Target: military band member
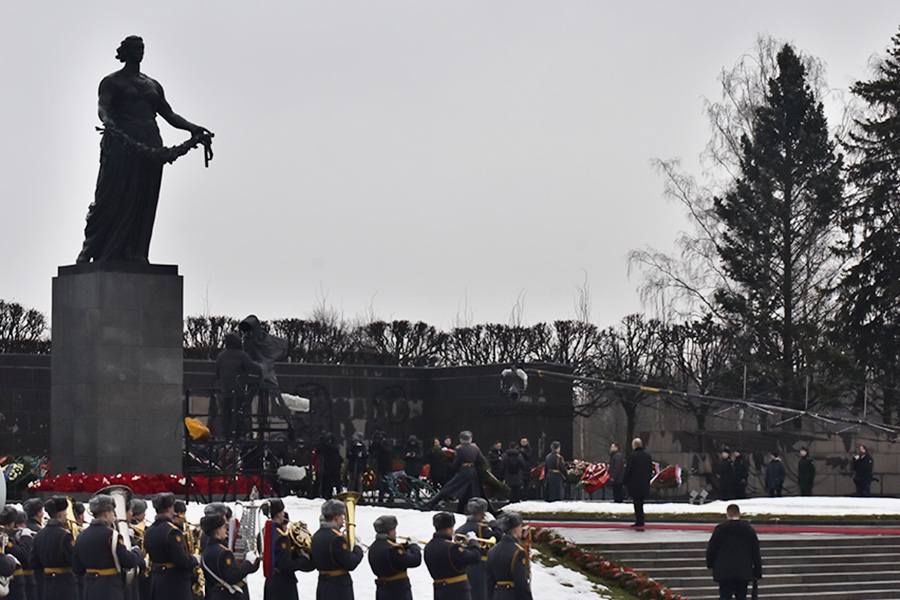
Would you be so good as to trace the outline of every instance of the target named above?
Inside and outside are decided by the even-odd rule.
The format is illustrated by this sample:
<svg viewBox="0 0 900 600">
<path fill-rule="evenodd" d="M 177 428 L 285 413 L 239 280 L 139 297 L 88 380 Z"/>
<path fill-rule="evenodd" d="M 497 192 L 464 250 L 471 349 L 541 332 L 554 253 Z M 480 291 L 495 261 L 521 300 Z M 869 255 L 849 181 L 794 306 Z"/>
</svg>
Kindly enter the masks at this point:
<svg viewBox="0 0 900 600">
<path fill-rule="evenodd" d="M 286 516 L 283 500 L 273 499 L 261 510 L 270 518 L 265 524 L 262 536 L 263 540 L 263 563 L 265 579 L 264 600 L 299 600 L 296 571 L 309 572 L 315 570 L 310 553 L 304 549 L 296 549 L 286 532 Z"/>
<path fill-rule="evenodd" d="M 67 514 L 68 502 L 63 496 L 49 498 L 45 504 L 45 511 L 49 517 L 46 525 L 35 535 L 31 563 L 32 569 L 43 571 L 43 598 L 50 598 L 62 600 L 79 600 L 80 595 L 77 581 L 73 572 L 74 539 L 67 527 Z"/>
<path fill-rule="evenodd" d="M 489 503 L 483 498 L 477 497 L 469 500 L 466 506 L 467 520 L 463 525 L 456 529 L 456 534 L 466 535 L 470 532 L 474 533 L 476 538 L 499 540 L 503 533 L 491 527 L 485 520 Z M 486 559 L 487 561 L 487 549 L 482 547 L 482 559 L 480 563 L 470 565 L 467 569 L 468 580 L 471 588 L 471 594 L 472 600 L 488 600 L 492 597 L 488 589 Z"/>
<path fill-rule="evenodd" d="M 411 586 L 407 573 L 407 569 L 419 566 L 423 560 L 420 547 L 416 543 L 400 544 L 396 543 L 396 530 L 398 522 L 395 516 L 386 515 L 378 518 L 373 524 L 377 537 L 368 550 L 368 560 L 372 571 L 376 576 L 376 600 L 412 600 Z"/>
<path fill-rule="evenodd" d="M 11 577 L 15 571 L 19 566 L 18 560 L 14 556 L 0 553 L 0 577 Z"/>
<path fill-rule="evenodd" d="M 202 565 L 205 573 L 206 591 L 206 599 L 211 600 L 229 600 L 248 597 L 245 579 L 248 574 L 257 571 L 259 567 L 259 559 L 255 553 L 249 552 L 245 561 L 237 565 L 233 554 L 226 546 L 228 534 L 228 528 L 224 517 L 218 514 L 202 517 L 200 524 L 202 530 L 207 536 L 208 542 L 202 556 Z"/>
<path fill-rule="evenodd" d="M 26 538 L 27 545 L 21 544 L 17 537 L 16 523 L 18 510 L 14 506 L 6 505 L 0 512 L 0 524 L 7 539 L 4 553 L 14 557 L 18 563 L 9 582 L 9 592 L 4 600 L 27 600 L 26 589 L 26 571 L 30 571 L 29 567 L 31 551 L 30 538 Z"/>
<path fill-rule="evenodd" d="M 140 548 L 129 546 L 116 529 L 115 501 L 110 495 L 98 494 L 91 498 L 89 508 L 94 517 L 90 525 L 79 534 L 74 547 L 73 570 L 76 575 L 84 575 L 84 600 L 123 600 L 125 592 L 123 572 L 139 567 L 144 563 Z"/>
<path fill-rule="evenodd" d="M 31 564 L 23 566 L 26 596 L 28 600 L 38 600 L 44 597 L 42 592 L 43 588 L 43 573 L 41 569 L 35 569 Z M 27 526 L 28 519 L 24 510 L 18 510 L 16 514 L 15 527 L 16 540 L 27 549 L 30 559 L 28 560 L 33 561 L 33 549 L 35 532 Z"/>
<path fill-rule="evenodd" d="M 354 570 L 363 558 L 363 548 L 357 544 L 351 551 L 347 541 L 340 531 L 345 524 L 346 514 L 346 506 L 340 500 L 332 499 L 326 501 L 322 506 L 319 530 L 312 536 L 311 549 L 313 561 L 319 572 L 316 600 L 353 600 L 354 596 L 350 571 Z"/>
<path fill-rule="evenodd" d="M 131 525 L 138 528 L 144 527 L 143 533 L 139 534 L 133 530 L 134 535 L 133 539 L 137 545 L 141 547 L 143 553 L 143 536 L 146 530 L 146 517 L 147 503 L 144 499 L 134 498 L 128 502 L 127 508 L 131 515 L 130 520 Z M 149 600 L 150 596 L 150 585 L 149 570 L 145 567 L 139 570 L 130 588 L 132 600 Z"/>
<path fill-rule="evenodd" d="M 199 557 L 188 554 L 185 545 L 183 531 L 173 522 L 175 498 L 172 493 L 163 493 L 153 497 L 153 505 L 156 512 L 156 518 L 153 524 L 147 528 L 144 538 L 144 548 L 148 555 L 151 563 L 150 582 L 151 591 L 150 600 L 192 600 L 192 582 L 193 568 L 199 564 Z"/>
<path fill-rule="evenodd" d="M 36 533 L 42 529 L 46 515 L 41 498 L 31 498 L 22 503 L 22 509 L 25 513 L 27 518 L 26 524 L 27 528 Z"/>
<path fill-rule="evenodd" d="M 434 600 L 471 600 L 470 586 L 466 573 L 467 567 L 481 562 L 482 555 L 480 543 L 474 539 L 475 534 L 469 534 L 469 539 L 466 545 L 453 542 L 455 519 L 451 513 L 439 512 L 432 519 L 436 531 L 431 541 L 426 545 L 424 552 L 425 563 L 434 581 Z"/>
<path fill-rule="evenodd" d="M 493 600 L 532 600 L 529 578 L 529 557 L 527 551 L 520 543 L 523 537 L 523 524 L 522 517 L 518 513 L 510 512 L 503 515 L 499 520 L 500 526 L 504 533 L 503 537 L 488 553 L 488 587 L 493 590 Z"/>
</svg>

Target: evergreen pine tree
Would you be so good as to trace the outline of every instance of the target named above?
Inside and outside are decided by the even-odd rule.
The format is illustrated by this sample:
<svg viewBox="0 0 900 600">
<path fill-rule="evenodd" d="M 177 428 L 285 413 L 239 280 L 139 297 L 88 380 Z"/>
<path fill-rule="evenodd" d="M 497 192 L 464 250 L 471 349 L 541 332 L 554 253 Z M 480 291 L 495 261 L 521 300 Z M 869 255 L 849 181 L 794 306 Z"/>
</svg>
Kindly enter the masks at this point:
<svg viewBox="0 0 900 600">
<path fill-rule="evenodd" d="M 826 317 L 833 306 L 830 292 L 835 263 L 831 250 L 843 194 L 842 163 L 829 136 L 823 108 L 808 85 L 805 68 L 791 46 L 786 44 L 777 55 L 778 74 L 770 80 L 764 104 L 756 109 L 751 134 L 742 138 L 741 172 L 729 193 L 714 200 L 714 210 L 726 230 L 717 250 L 727 275 L 737 286 L 719 290 L 715 298 L 723 310 L 745 329 L 753 347 L 750 359 L 787 406 L 803 406 L 804 375 L 816 345 L 821 342 Z"/>
<path fill-rule="evenodd" d="M 879 66 L 873 80 L 857 82 L 850 90 L 868 105 L 864 116 L 855 120 L 849 148 L 853 159 L 848 169 L 848 179 L 854 193 L 845 213 L 844 224 L 848 237 L 847 248 L 854 261 L 841 282 L 842 304 L 840 324 L 858 363 L 884 394 L 885 419 L 896 423 L 900 382 L 900 256 L 900 33 L 892 38 L 893 46 Z"/>
</svg>

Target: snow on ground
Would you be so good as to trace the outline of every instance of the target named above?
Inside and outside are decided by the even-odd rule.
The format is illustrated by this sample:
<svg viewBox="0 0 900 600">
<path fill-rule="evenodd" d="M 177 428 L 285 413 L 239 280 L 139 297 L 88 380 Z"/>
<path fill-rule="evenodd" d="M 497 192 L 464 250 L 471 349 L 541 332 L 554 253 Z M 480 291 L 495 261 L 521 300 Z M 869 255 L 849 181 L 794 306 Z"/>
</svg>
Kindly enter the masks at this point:
<svg viewBox="0 0 900 600">
<path fill-rule="evenodd" d="M 546 567 L 532 557 L 532 593 L 535 598 L 591 598 L 600 600 L 609 599 L 609 595 L 603 593 L 603 587 L 592 582 L 581 573 L 556 565 Z M 374 542 L 375 534 L 372 524 L 377 517 L 388 513 L 398 518 L 398 535 L 413 537 L 424 543 L 431 539 L 433 533 L 432 518 L 435 513 L 404 509 L 389 508 L 363 505 L 356 508 L 357 535 L 365 545 Z M 291 521 L 303 520 L 312 534 L 318 529 L 318 522 L 322 500 L 310 500 L 287 497 L 283 500 Z M 375 600 L 375 582 L 366 557 L 352 573 L 355 600 Z M 408 570 L 414 598 L 433 598 L 432 580 L 423 562 L 422 566 Z M 315 597 L 317 573 L 297 573 L 301 600 Z M 264 578 L 261 569 L 248 577 L 251 600 L 263 599 Z M 188 507 L 188 521 L 198 523 L 203 511 L 203 504 L 191 503 Z M 240 518 L 242 508 L 232 505 L 236 516 Z M 465 521 L 462 515 L 456 515 L 457 527 Z M 152 518 L 152 510 L 148 510 L 147 518 Z M 263 518 L 260 514 L 258 522 L 261 526 Z"/>
<path fill-rule="evenodd" d="M 846 516 L 865 517 L 900 516 L 900 498 L 830 497 L 815 496 L 811 497 L 754 498 L 728 501 L 714 501 L 701 505 L 692 505 L 687 502 L 673 503 L 645 503 L 645 512 L 648 516 L 675 514 L 679 515 L 708 514 L 724 515 L 726 506 L 732 503 L 738 504 L 743 515 L 832 516 L 838 518 Z M 546 517 L 550 513 L 559 518 L 565 518 L 566 514 L 603 514 L 629 517 L 634 514 L 631 502 L 617 504 L 609 501 L 563 501 L 551 503 L 540 501 L 525 501 L 508 507 L 527 515 L 538 515 Z"/>
</svg>

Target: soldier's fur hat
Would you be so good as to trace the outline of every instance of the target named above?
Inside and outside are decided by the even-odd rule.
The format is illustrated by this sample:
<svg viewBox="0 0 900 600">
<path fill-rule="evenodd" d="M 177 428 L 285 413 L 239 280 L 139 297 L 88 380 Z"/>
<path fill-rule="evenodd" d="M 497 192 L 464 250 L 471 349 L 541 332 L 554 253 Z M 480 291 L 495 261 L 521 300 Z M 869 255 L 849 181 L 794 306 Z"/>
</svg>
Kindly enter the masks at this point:
<svg viewBox="0 0 900 600">
<path fill-rule="evenodd" d="M 170 508 L 174 507 L 175 501 L 174 493 L 169 492 L 163 492 L 153 497 L 152 501 L 154 509 L 158 513 L 164 512 Z"/>
<path fill-rule="evenodd" d="M 225 525 L 225 518 L 220 514 L 213 514 L 202 517 L 200 521 L 200 528 L 208 535 L 212 535 L 213 532 Z"/>
<path fill-rule="evenodd" d="M 270 518 L 275 515 L 284 511 L 284 502 L 280 499 L 276 498 L 271 500 L 267 503 L 262 506 L 262 511 L 264 515 Z"/>
<path fill-rule="evenodd" d="M 55 496 L 48 499 L 44 504 L 45 512 L 54 517 L 60 512 L 68 510 L 68 502 L 66 498 L 61 496 Z"/>
<path fill-rule="evenodd" d="M 5 505 L 0 512 L 0 526 L 6 526 L 15 523 L 17 511 L 16 507 L 9 505 Z"/>
<path fill-rule="evenodd" d="M 472 515 L 485 514 L 487 511 L 488 503 L 485 499 L 478 497 L 472 497 L 466 505 L 466 515 Z"/>
<path fill-rule="evenodd" d="M 433 516 L 433 524 L 436 531 L 451 528 L 455 525 L 455 519 L 453 515 L 447 512 L 439 512 Z"/>
<path fill-rule="evenodd" d="M 504 533 L 510 533 L 517 527 L 523 524 L 523 520 L 520 514 L 515 512 L 509 512 L 503 514 L 498 520 L 499 526 Z"/>
<path fill-rule="evenodd" d="M 128 506 L 132 513 L 132 515 L 140 515 L 146 513 L 147 507 L 147 503 L 144 499 L 134 498 L 130 501 Z"/>
<path fill-rule="evenodd" d="M 396 517 L 389 515 L 379 516 L 373 523 L 373 526 L 376 532 L 382 534 L 386 533 L 397 528 L 398 522 Z"/>
<path fill-rule="evenodd" d="M 110 495 L 104 494 L 97 494 L 90 499 L 89 506 L 90 511 L 94 517 L 106 512 L 115 511 L 115 501 Z"/>
<path fill-rule="evenodd" d="M 346 514 L 346 507 L 344 503 L 339 500 L 334 499 L 330 499 L 323 504 L 321 510 L 321 517 L 329 521 L 340 515 Z"/>
<path fill-rule="evenodd" d="M 29 518 L 33 517 L 39 513 L 42 508 L 44 508 L 44 504 L 40 498 L 31 498 L 22 503 L 22 508 L 26 514 Z"/>
</svg>

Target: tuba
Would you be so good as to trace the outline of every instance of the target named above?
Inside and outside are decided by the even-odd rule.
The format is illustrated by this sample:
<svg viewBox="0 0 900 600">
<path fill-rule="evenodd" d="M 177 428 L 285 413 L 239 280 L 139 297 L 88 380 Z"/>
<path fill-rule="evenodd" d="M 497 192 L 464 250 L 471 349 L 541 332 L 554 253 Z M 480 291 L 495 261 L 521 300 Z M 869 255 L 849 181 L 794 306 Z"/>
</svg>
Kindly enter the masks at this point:
<svg viewBox="0 0 900 600">
<path fill-rule="evenodd" d="M 126 517 L 127 505 L 133 497 L 133 493 L 131 489 L 124 485 L 111 485 L 100 490 L 94 493 L 91 497 L 103 494 L 111 496 L 115 504 L 115 513 L 118 531 L 123 540 L 130 542 L 131 538 L 129 525 Z M 124 572 L 125 576 L 125 584 L 130 585 L 134 580 L 137 574 L 138 569 L 131 569 Z"/>
<path fill-rule="evenodd" d="M 355 545 L 355 508 L 361 497 L 360 492 L 350 491 L 346 491 L 335 496 L 335 498 L 345 503 L 347 516 L 346 523 L 346 532 L 345 536 L 347 540 L 349 548 L 352 551 Z"/>
</svg>

